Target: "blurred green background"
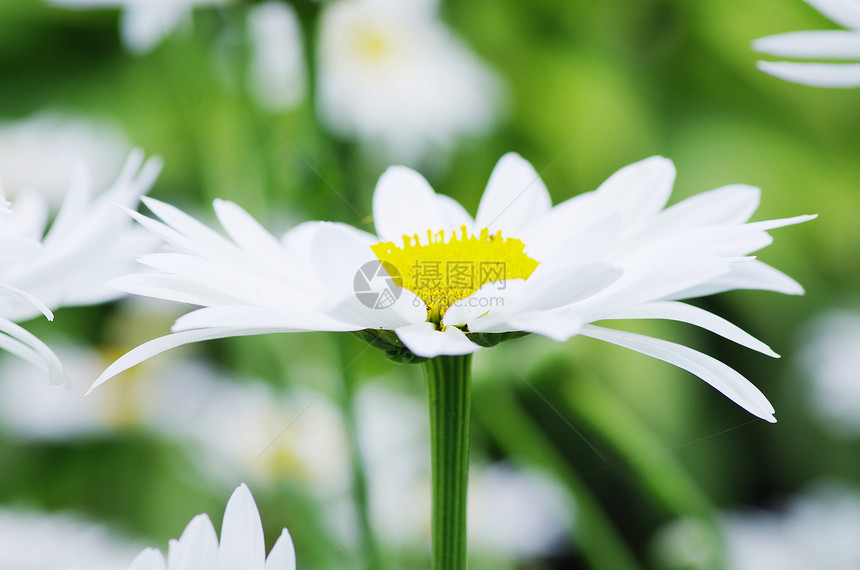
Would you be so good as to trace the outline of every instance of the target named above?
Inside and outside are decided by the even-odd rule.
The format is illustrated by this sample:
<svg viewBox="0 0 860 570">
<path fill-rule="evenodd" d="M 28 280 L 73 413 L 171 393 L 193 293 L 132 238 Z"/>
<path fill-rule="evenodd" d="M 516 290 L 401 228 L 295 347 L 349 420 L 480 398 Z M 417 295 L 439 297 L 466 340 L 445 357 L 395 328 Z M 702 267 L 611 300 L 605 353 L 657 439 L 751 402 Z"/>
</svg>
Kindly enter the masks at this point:
<svg viewBox="0 0 860 570">
<path fill-rule="evenodd" d="M 753 381 L 776 406 L 777 425 L 760 422 L 687 373 L 631 352 L 579 337 L 561 345 L 542 338 L 522 338 L 482 352 L 475 358 L 473 452 L 476 464 L 503 464 L 537 472 L 555 482 L 575 507 L 572 526 L 540 552 L 499 557 L 490 548 L 473 554 L 472 568 L 661 568 L 682 566 L 661 538 L 674 520 L 695 518 L 703 523 L 700 567 L 720 567 L 716 533 L 722 513 L 776 508 L 823 480 L 860 488 L 859 438 L 830 430 L 813 403 L 810 375 L 800 363 L 809 324 L 826 310 L 857 310 L 860 277 L 860 92 L 791 85 L 757 71 L 750 41 L 768 34 L 835 26 L 799 0 L 611 0 L 600 2 L 441 1 L 440 18 L 498 74 L 506 90 L 505 111 L 492 131 L 462 139 L 443 159 L 417 165 L 437 191 L 455 197 L 473 213 L 494 164 L 503 153 L 515 150 L 537 167 L 556 203 L 594 187 L 623 165 L 657 154 L 671 158 L 679 170 L 672 201 L 720 186 L 739 182 L 762 187 L 762 203 L 754 220 L 818 213 L 816 221 L 773 232 L 776 241 L 759 258 L 793 276 L 808 289 L 801 299 L 758 291 L 725 293 L 696 303 L 727 318 L 770 345 L 783 359 L 771 359 L 692 328 L 658 321 L 624 326 L 692 346 L 727 363 Z M 351 141 L 333 137 L 320 125 L 309 97 L 293 109 L 275 112 L 258 107 L 245 86 L 248 49 L 244 21 L 254 2 L 237 2 L 194 10 L 192 27 L 171 34 L 148 54 L 132 55 L 120 42 L 117 10 L 67 10 L 35 0 L 0 1 L 0 120 L 7 123 L 49 112 L 110 122 L 133 144 L 164 158 L 166 167 L 150 194 L 210 220 L 213 197 L 233 199 L 275 232 L 307 219 L 336 219 L 370 230 L 370 200 L 375 181 L 388 164 Z M 349 429 L 359 418 L 348 403 L 353 393 L 379 389 L 410 399 L 423 414 L 423 383 L 419 367 L 391 363 L 350 335 L 312 333 L 217 340 L 157 359 L 102 388 L 109 417 L 99 430 L 60 437 L 26 436 L 8 420 L 0 436 L 0 505 L 81 513 L 140 543 L 164 548 L 196 513 L 208 512 L 218 527 L 229 492 L 247 479 L 260 507 L 270 545 L 283 525 L 292 530 L 301 569 L 360 568 L 362 547 L 354 542 L 355 497 L 317 490 L 300 457 L 267 458 L 264 448 L 249 450 L 247 463 L 219 476 L 214 466 L 196 460 L 187 439 L 158 428 L 159 402 L 141 386 L 187 357 L 206 365 L 207 374 L 239 386 L 265 384 L 276 396 L 303 390 L 331 403 L 342 421 L 345 461 L 331 465 L 350 480 Z M 35 320 L 25 326 L 48 342 L 94 351 L 103 366 L 120 351 L 167 331 L 173 315 L 121 302 L 101 307 L 58 310 L 53 324 Z M 376 529 L 384 568 L 427 568 L 426 543 L 391 543 Z M 302 404 L 267 425 L 272 440 L 282 439 L 305 414 Z M 305 25 L 312 23 L 320 5 L 298 1 L 293 4 Z M 0 353 L 0 376 L 9 375 L 11 356 Z M 147 422 L 135 415 L 138 406 L 147 408 Z"/>
</svg>

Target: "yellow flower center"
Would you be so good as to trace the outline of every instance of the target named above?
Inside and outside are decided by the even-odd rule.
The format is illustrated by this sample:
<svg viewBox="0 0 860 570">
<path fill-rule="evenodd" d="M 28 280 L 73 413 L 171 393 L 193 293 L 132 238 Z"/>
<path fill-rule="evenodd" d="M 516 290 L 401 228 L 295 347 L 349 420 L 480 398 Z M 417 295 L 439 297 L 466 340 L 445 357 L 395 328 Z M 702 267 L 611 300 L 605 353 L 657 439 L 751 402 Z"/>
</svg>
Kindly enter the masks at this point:
<svg viewBox="0 0 860 570">
<path fill-rule="evenodd" d="M 501 231 L 491 235 L 488 229 L 482 229 L 479 236 L 469 235 L 464 225 L 459 233 L 453 232 L 446 242 L 444 230 L 434 233 L 428 230 L 428 242 L 422 245 L 417 236 L 403 236 L 403 247 L 398 246 L 391 242 L 381 242 L 371 247 L 378 259 L 387 267 L 393 266 L 399 272 L 399 276 L 391 275 L 394 280 L 423 300 L 427 307 L 427 320 L 439 324 L 446 310 L 458 301 L 470 295 L 489 282 L 513 279 L 527 279 L 539 263 L 524 253 L 524 244 L 519 239 L 502 237 Z"/>
</svg>

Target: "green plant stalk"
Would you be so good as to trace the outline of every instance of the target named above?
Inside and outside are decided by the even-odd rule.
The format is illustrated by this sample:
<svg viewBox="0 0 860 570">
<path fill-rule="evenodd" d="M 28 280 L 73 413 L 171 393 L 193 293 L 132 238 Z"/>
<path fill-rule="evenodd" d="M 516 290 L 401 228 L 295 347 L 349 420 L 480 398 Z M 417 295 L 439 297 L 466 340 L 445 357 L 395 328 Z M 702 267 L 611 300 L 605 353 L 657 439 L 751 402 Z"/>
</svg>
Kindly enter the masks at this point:
<svg viewBox="0 0 860 570">
<path fill-rule="evenodd" d="M 471 407 L 470 377 L 471 355 L 458 356 L 441 356 L 422 362 L 427 387 L 430 423 L 431 446 L 432 500 L 432 570 L 464 570 L 467 566 L 466 512 L 469 462 Z"/>
</svg>

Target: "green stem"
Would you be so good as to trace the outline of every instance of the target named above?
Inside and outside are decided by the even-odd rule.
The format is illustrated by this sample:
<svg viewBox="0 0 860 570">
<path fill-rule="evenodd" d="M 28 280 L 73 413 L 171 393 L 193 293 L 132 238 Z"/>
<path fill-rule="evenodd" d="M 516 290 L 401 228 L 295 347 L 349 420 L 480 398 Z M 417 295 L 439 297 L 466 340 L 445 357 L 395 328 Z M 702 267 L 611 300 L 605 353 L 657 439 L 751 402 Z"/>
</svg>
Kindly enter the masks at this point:
<svg viewBox="0 0 860 570">
<path fill-rule="evenodd" d="M 470 371 L 471 355 L 459 356 L 441 356 L 427 360 L 422 364 L 427 384 L 431 437 L 432 507 L 432 557 L 434 570 L 464 570 L 467 565 L 466 513 L 469 459 L 470 429 Z"/>
</svg>

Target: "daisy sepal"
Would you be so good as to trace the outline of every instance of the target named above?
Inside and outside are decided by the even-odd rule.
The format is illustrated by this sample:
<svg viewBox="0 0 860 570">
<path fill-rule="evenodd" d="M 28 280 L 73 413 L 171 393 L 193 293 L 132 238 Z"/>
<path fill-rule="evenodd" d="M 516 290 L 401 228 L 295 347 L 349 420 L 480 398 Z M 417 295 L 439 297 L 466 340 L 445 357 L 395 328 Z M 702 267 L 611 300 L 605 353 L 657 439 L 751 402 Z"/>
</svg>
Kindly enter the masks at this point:
<svg viewBox="0 0 860 570">
<path fill-rule="evenodd" d="M 609 329 L 589 324 L 582 327 L 579 334 L 618 345 L 664 361 L 688 371 L 706 382 L 750 413 L 771 423 L 775 423 L 773 407 L 762 393 L 750 382 L 740 374 L 718 360 L 682 345 L 634 333 Z"/>
</svg>

